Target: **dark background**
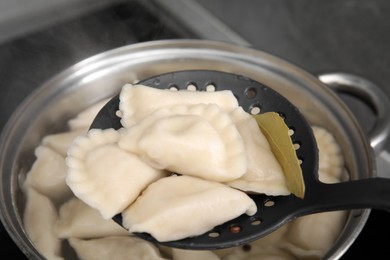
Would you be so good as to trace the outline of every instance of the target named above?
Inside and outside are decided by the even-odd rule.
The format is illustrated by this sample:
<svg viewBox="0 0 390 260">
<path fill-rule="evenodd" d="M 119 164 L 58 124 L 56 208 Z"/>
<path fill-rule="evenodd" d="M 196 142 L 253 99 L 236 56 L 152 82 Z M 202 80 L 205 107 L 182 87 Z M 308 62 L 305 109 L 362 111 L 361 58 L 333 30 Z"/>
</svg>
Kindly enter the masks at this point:
<svg viewBox="0 0 390 260">
<path fill-rule="evenodd" d="M 229 33 L 213 32 L 221 24 L 217 23 L 202 28 L 196 25 L 209 21 L 191 11 L 177 13 L 177 9 L 183 1 L 167 1 L 160 6 L 162 1 L 128 1 L 119 2 L 69 17 L 3 39 L 0 43 L 0 125 L 1 129 L 17 106 L 35 89 L 51 77 L 75 63 L 100 52 L 125 45 L 140 42 L 163 39 L 196 38 L 227 41 L 252 47 L 275 55 L 301 67 L 314 74 L 325 72 L 350 72 L 364 77 L 379 85 L 390 97 L 390 46 L 390 1 L 333 0 L 324 1 L 284 0 L 236 0 L 232 1 L 214 0 L 197 0 L 194 7 L 202 6 L 208 16 L 228 27 L 236 38 Z M 342 259 L 354 259 L 358 257 L 377 257 L 390 256 L 389 238 L 390 230 L 390 212 L 374 210 L 361 235 Z M 2 247 L 16 259 L 24 259 L 23 255 L 9 238 L 5 230 L 1 226 L 0 231 Z M 372 119 L 360 118 L 363 128 L 367 129 Z"/>
</svg>

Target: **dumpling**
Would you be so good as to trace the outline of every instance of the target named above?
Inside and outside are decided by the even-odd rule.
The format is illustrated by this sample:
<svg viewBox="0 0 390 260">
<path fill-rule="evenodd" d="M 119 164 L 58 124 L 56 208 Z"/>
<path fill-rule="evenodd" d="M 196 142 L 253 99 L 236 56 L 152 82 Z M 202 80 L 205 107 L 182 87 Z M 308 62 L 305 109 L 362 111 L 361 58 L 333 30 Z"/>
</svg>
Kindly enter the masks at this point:
<svg viewBox="0 0 390 260">
<path fill-rule="evenodd" d="M 109 98 L 100 101 L 90 106 L 81 112 L 74 118 L 70 119 L 68 122 L 69 127 L 71 131 L 76 130 L 87 131 L 90 127 L 94 119 L 98 113 L 102 108 L 102 107 L 111 99 Z"/>
<path fill-rule="evenodd" d="M 295 255 L 290 254 L 284 250 L 279 249 L 275 248 L 274 250 L 268 251 L 270 250 L 262 251 L 256 251 L 256 253 L 250 253 L 246 254 L 244 253 L 240 255 L 230 255 L 222 259 L 225 260 L 260 260 L 258 259 L 265 260 L 300 260 L 304 258 L 297 258 L 293 256 Z M 307 258 L 310 259 L 312 258 Z"/>
<path fill-rule="evenodd" d="M 333 211 L 331 212 L 317 213 L 301 217 L 296 219 L 290 223 L 288 232 L 286 236 L 290 243 L 285 245 L 285 247 L 300 258 L 304 257 L 314 259 L 320 259 L 329 248 L 333 245 L 344 225 L 346 218 L 346 211 Z"/>
<path fill-rule="evenodd" d="M 43 138 L 41 144 L 50 148 L 65 158 L 67 156 L 67 152 L 71 144 L 75 138 L 86 133 L 86 131 L 81 130 L 75 130 L 77 131 L 72 131 L 54 134 L 48 135 Z"/>
<path fill-rule="evenodd" d="M 221 260 L 221 258 L 217 255 L 211 251 L 203 250 L 188 250 L 176 248 L 172 248 L 172 260 L 197 260 L 201 259 L 210 260 Z"/>
<path fill-rule="evenodd" d="M 245 193 L 227 186 L 223 184 L 189 176 L 171 176 L 159 180 L 151 184 L 133 204 L 122 213 L 123 226 L 129 229 L 130 232 L 145 232 L 150 234 L 160 242 L 176 240 L 205 233 L 214 227 L 227 221 L 235 218 L 243 214 L 252 215 L 256 213 L 257 209 L 256 205 L 252 199 Z"/>
<path fill-rule="evenodd" d="M 47 147 L 40 145 L 35 150 L 36 159 L 33 164 L 30 170 L 27 174 L 26 179 L 23 185 L 26 188 L 31 187 L 35 189 L 52 200 L 56 203 L 61 203 L 65 201 L 71 197 L 72 193 L 65 181 L 67 169 L 65 162 L 65 158 L 51 149 Z"/>
<path fill-rule="evenodd" d="M 195 105 L 181 105 L 159 110 L 151 114 L 133 127 L 123 130 L 118 144 L 122 149 L 139 154 L 143 160 L 152 166 L 159 169 L 166 169 L 181 174 L 195 176 L 216 181 L 229 181 L 240 177 L 246 172 L 247 160 L 244 144 L 240 135 L 228 114 L 224 112 L 215 104 L 197 104 Z"/>
<path fill-rule="evenodd" d="M 248 159 L 248 165 L 246 173 L 238 179 L 226 183 L 233 187 L 247 192 L 262 193 L 272 196 L 279 195 L 287 195 L 291 193 L 287 187 L 287 185 L 282 168 L 274 155 L 266 138 L 260 129 L 255 119 L 240 107 L 230 113 L 231 117 L 243 139 Z"/>
<path fill-rule="evenodd" d="M 68 240 L 70 244 L 75 250 L 79 258 L 85 260 L 105 260 L 109 259 L 122 260 L 136 259 L 145 260 L 161 260 L 165 259 L 161 255 L 158 250 L 153 244 L 139 238 L 130 236 L 112 236 L 97 239 L 85 240 L 75 238 L 71 238 Z"/>
<path fill-rule="evenodd" d="M 331 133 L 324 128 L 317 126 L 313 126 L 312 129 L 317 143 L 319 156 L 319 174 L 320 180 L 328 183 L 334 181 L 329 181 L 329 179 L 335 179 L 342 180 L 344 177 L 344 159 L 342 155 L 340 147 Z M 323 178 L 324 180 L 320 179 Z M 328 181 L 325 180 L 328 179 Z"/>
<path fill-rule="evenodd" d="M 292 254 L 287 254 L 283 247 L 287 240 L 285 239 L 288 229 L 288 224 L 281 227 L 269 234 L 248 244 L 243 245 L 224 249 L 214 250 L 213 252 L 218 255 L 221 259 L 225 260 L 237 260 L 260 259 L 295 259 Z"/>
<path fill-rule="evenodd" d="M 69 151 L 67 159 L 68 170 L 66 182 L 76 196 L 92 207 L 98 210 L 106 220 L 111 218 L 123 210 L 134 201 L 145 187 L 152 182 L 164 176 L 166 172 L 163 170 L 157 170 L 144 163 L 134 154 L 125 151 L 119 148 L 117 144 L 119 137 L 119 132 L 113 129 L 99 130 L 101 129 L 91 129 L 87 135 L 76 138 Z"/>
<path fill-rule="evenodd" d="M 61 240 L 58 239 L 54 231 L 54 227 L 58 217 L 54 204 L 50 200 L 50 199 L 29 187 L 26 191 L 27 199 L 23 219 L 24 227 L 29 237 L 39 252 L 48 259 L 63 259 L 61 255 Z"/>
<path fill-rule="evenodd" d="M 82 201 L 75 197 L 74 197 L 60 207 L 58 220 L 56 224 L 56 233 L 59 238 L 66 238 L 75 237 L 85 239 L 96 238 L 108 236 L 123 235 L 129 235 L 129 232 L 111 219 L 103 219 L 98 210 L 90 207 Z"/>
<path fill-rule="evenodd" d="M 183 90 L 177 91 L 172 91 L 167 89 L 163 90 L 141 85 L 126 84 L 122 88 L 120 95 L 120 101 L 119 108 L 122 114 L 121 124 L 125 127 L 129 127 L 138 122 L 143 118 L 155 110 L 166 107 L 183 104 L 189 105 L 202 103 L 205 104 L 216 104 L 224 111 L 230 111 L 238 106 L 238 103 L 232 92 L 227 90 L 214 92 L 194 91 Z"/>
</svg>

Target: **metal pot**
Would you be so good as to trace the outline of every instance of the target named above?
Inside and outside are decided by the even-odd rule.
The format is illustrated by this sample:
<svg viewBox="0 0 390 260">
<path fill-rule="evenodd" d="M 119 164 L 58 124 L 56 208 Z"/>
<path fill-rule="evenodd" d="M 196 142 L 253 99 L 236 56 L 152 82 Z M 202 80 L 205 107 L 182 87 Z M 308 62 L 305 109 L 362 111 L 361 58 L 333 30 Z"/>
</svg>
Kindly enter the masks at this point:
<svg viewBox="0 0 390 260">
<path fill-rule="evenodd" d="M 299 108 L 311 124 L 324 127 L 334 135 L 341 147 L 351 179 L 368 178 L 376 175 L 375 162 L 375 154 L 379 154 L 385 145 L 390 127 L 390 120 L 385 120 L 386 113 L 389 109 L 389 102 L 384 94 L 372 84 L 344 74 L 322 75 L 318 78 L 287 62 L 257 50 L 218 42 L 198 40 L 164 40 L 135 44 L 108 51 L 85 60 L 69 68 L 53 78 L 40 87 L 21 104 L 10 119 L 3 131 L 0 142 L 1 151 L 0 160 L 1 173 L 0 200 L 1 219 L 7 231 L 26 256 L 36 259 L 41 257 L 27 236 L 22 224 L 22 220 L 25 198 L 19 186 L 34 161 L 34 150 L 44 136 L 65 130 L 67 121 L 81 111 L 95 102 L 118 93 L 119 89 L 124 83 L 137 81 L 154 75 L 172 71 L 192 69 L 206 69 L 223 71 L 244 75 L 269 86 L 283 95 Z M 366 136 L 352 113 L 329 85 L 356 95 L 365 98 L 374 108 L 378 117 L 376 127 Z M 350 211 L 345 226 L 333 247 L 327 252 L 326 257 L 337 259 L 350 247 L 361 231 L 370 213 L 369 209 Z M 340 82 L 340 79 L 349 79 L 349 82 Z"/>
</svg>

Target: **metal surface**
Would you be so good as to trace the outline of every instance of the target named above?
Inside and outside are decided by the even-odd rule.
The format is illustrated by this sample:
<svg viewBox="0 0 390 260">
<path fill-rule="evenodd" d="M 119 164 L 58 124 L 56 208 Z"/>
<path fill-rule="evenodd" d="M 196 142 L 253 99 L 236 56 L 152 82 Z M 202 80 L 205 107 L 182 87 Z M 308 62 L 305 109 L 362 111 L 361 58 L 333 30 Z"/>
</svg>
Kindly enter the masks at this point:
<svg viewBox="0 0 390 260">
<path fill-rule="evenodd" d="M 29 256 L 37 256 L 21 225 L 21 216 L 23 212 L 23 196 L 18 184 L 31 166 L 33 159 L 33 151 L 43 136 L 64 129 L 67 120 L 96 101 L 116 94 L 124 83 L 133 82 L 159 74 L 180 70 L 203 69 L 237 73 L 263 83 L 283 95 L 298 107 L 311 124 L 321 126 L 332 132 L 340 145 L 345 158 L 346 168 L 350 174 L 351 179 L 366 178 L 375 174 L 374 158 L 366 138 L 356 120 L 346 106 L 334 92 L 312 75 L 282 60 L 262 52 L 233 45 L 216 42 L 188 40 L 157 41 L 127 46 L 92 57 L 73 66 L 44 84 L 20 105 L 5 128 L 1 138 L 2 153 L 0 159 L 2 183 L 8 183 L 0 188 L 2 221 L 19 247 Z M 349 248 L 362 229 L 368 217 L 370 210 L 358 210 L 351 213 L 340 237 L 327 255 L 337 259 Z"/>
<path fill-rule="evenodd" d="M 369 137 L 371 146 L 378 154 L 383 151 L 386 147 L 390 131 L 390 122 L 388 114 L 390 110 L 390 100 L 384 92 L 380 88 L 370 81 L 356 75 L 345 73 L 329 73 L 325 74 L 319 75 L 319 79 L 337 92 L 348 93 L 359 98 L 374 110 L 376 121 L 374 128 L 369 131 Z"/>
<path fill-rule="evenodd" d="M 388 111 L 390 111 L 390 101 L 386 93 L 378 86 L 372 82 L 360 76 L 348 73 L 342 73 L 338 72 L 336 73 L 330 73 L 322 74 L 318 76 L 321 81 L 326 84 L 339 93 L 348 93 L 358 98 L 372 109 L 375 124 L 371 128 L 361 123 L 362 127 L 367 127 L 366 131 L 372 147 L 373 147 L 376 152 L 377 174 L 380 177 L 385 177 L 390 178 L 390 172 L 388 168 L 390 164 L 390 155 L 388 149 L 389 145 L 388 138 L 390 134 L 390 121 Z M 358 116 L 359 110 L 355 111 L 355 116 Z M 370 115 L 365 114 L 366 120 Z"/>
</svg>

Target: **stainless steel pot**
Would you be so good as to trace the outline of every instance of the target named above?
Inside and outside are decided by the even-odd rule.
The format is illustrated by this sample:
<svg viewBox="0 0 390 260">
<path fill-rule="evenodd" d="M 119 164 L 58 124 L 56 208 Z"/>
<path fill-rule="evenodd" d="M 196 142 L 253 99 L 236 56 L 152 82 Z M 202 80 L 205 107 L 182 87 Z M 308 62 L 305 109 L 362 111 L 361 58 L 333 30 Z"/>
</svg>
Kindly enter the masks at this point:
<svg viewBox="0 0 390 260">
<path fill-rule="evenodd" d="M 1 151 L 0 160 L 1 173 L 0 200 L 1 220 L 14 241 L 27 256 L 34 259 L 41 257 L 27 236 L 22 224 L 22 220 L 25 198 L 19 186 L 34 161 L 34 150 L 43 136 L 65 130 L 67 120 L 73 117 L 82 110 L 97 101 L 115 95 L 124 83 L 136 81 L 157 74 L 179 70 L 196 69 L 210 69 L 241 74 L 263 83 L 281 93 L 300 109 L 311 124 L 324 127 L 334 135 L 341 147 L 351 179 L 365 178 L 376 176 L 375 155 L 383 150 L 390 127 L 390 120 L 386 120 L 386 113 L 389 109 L 389 102 L 384 94 L 369 82 L 364 82 L 350 75 L 342 74 L 322 75 L 318 78 L 289 63 L 261 51 L 224 43 L 199 40 L 167 40 L 136 44 L 109 51 L 89 58 L 67 69 L 47 82 L 26 99 L 13 114 L 3 131 L 0 142 Z M 376 111 L 379 120 L 367 138 L 353 114 L 330 86 L 347 91 L 365 98 Z M 337 259 L 349 248 L 361 231 L 370 213 L 369 209 L 351 211 L 345 226 L 334 246 L 327 252 L 326 257 Z M 349 82 L 339 82 L 343 79 L 349 78 Z"/>
</svg>

